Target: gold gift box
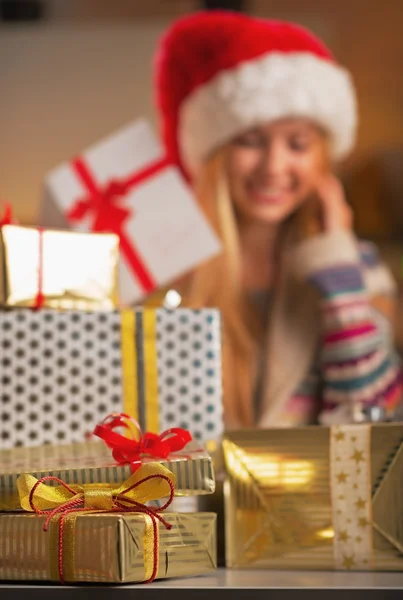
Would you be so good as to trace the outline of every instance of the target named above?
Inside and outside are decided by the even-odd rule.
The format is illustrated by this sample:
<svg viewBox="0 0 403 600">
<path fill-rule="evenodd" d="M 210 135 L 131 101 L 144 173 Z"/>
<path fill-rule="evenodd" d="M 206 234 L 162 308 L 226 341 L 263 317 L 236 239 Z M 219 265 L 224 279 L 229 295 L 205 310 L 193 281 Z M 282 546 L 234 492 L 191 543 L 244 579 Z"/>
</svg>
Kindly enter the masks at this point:
<svg viewBox="0 0 403 600">
<path fill-rule="evenodd" d="M 20 474 L 27 473 L 39 478 L 49 475 L 56 476 L 72 487 L 76 485 L 84 486 L 95 483 L 109 484 L 113 487 L 124 482 L 131 474 L 130 465 L 120 465 L 114 461 L 111 450 L 102 442 L 87 442 L 65 445 L 44 445 L 32 448 L 21 447 L 0 451 L 0 510 L 18 510 L 20 506 L 17 488 L 17 479 Z M 146 457 L 142 458 L 142 463 L 159 462 L 173 472 L 176 478 L 175 495 L 181 496 L 211 494 L 215 489 L 215 480 L 211 456 L 197 443 L 192 441 L 181 451 L 170 455 L 167 460 Z"/>
<path fill-rule="evenodd" d="M 232 432 L 226 435 L 223 445 L 228 476 L 224 487 L 226 538 L 226 565 L 235 568 L 353 570 L 403 571 L 403 489 L 402 485 L 403 461 L 403 424 L 360 425 Z"/>
<path fill-rule="evenodd" d="M 149 577 L 150 568 L 146 569 L 144 547 L 145 514 L 125 514 L 99 513 L 78 516 L 75 521 L 73 549 L 66 545 L 64 561 L 72 565 L 64 570 L 65 581 L 103 583 L 118 583 L 141 582 Z M 37 581 L 60 580 L 57 564 L 58 548 L 57 523 L 44 533 L 43 528 L 46 517 L 29 514 L 2 513 L 0 517 L 0 580 Z M 157 578 L 193 576 L 207 573 L 216 570 L 216 515 L 212 513 L 172 514 L 163 516 L 172 526 L 171 531 L 159 524 L 159 566 Z"/>
<path fill-rule="evenodd" d="M 103 233 L 87 233 L 53 230 L 45 230 L 41 231 L 37 228 L 13 225 L 5 225 L 0 228 L 0 304 L 4 307 L 35 307 L 38 293 L 42 292 L 44 299 L 43 307 L 66 310 L 76 309 L 83 310 L 111 310 L 117 306 L 117 273 L 119 254 L 119 239 L 115 234 Z"/>
</svg>

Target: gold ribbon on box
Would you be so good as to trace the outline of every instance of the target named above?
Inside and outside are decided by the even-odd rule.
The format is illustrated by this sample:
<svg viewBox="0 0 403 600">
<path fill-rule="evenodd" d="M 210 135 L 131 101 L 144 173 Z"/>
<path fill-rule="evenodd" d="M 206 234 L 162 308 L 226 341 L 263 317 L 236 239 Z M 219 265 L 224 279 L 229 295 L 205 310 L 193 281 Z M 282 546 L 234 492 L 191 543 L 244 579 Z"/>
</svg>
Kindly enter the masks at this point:
<svg viewBox="0 0 403 600">
<path fill-rule="evenodd" d="M 403 463 L 403 424 L 352 424 L 329 427 L 314 427 L 285 430 L 227 432 L 223 445 L 228 478 L 226 488 L 226 519 L 228 535 L 228 563 L 230 567 L 254 566 L 277 568 L 316 568 L 348 570 L 401 570 L 403 546 L 402 530 L 400 525 L 403 508 L 403 495 L 398 483 Z"/>
<path fill-rule="evenodd" d="M 121 313 L 121 343 L 124 399 L 123 412 L 127 413 L 139 422 L 141 429 L 158 433 L 160 426 L 158 392 L 157 350 L 156 310 L 146 308 L 139 310 L 124 309 Z"/>
<path fill-rule="evenodd" d="M 336 569 L 346 569 L 367 570 L 373 567 L 372 505 L 371 496 L 371 424 L 332 426 L 330 436 L 330 477 L 334 536 L 333 545 L 334 564 Z"/>
<path fill-rule="evenodd" d="M 145 525 L 143 537 L 144 566 L 145 570 L 143 582 L 152 582 L 158 574 L 159 540 L 158 520 L 168 529 L 172 528 L 159 514 L 169 506 L 174 496 L 175 475 L 158 462 L 141 465 L 135 473 L 118 488 L 113 489 L 97 484 L 85 487 L 77 486 L 73 489 L 61 480 L 50 475 L 39 480 L 28 474 L 21 475 L 17 481 L 21 507 L 26 511 L 47 516 L 44 526 L 45 533 L 49 528 L 50 542 L 50 576 L 52 580 L 75 581 L 75 524 L 77 517 L 87 514 L 102 513 L 144 513 Z M 167 501 L 162 507 L 155 509 L 147 507 L 145 503 L 151 500 L 155 500 L 168 497 Z M 56 481 L 60 485 L 53 487 L 45 485 L 45 481 Z"/>
</svg>

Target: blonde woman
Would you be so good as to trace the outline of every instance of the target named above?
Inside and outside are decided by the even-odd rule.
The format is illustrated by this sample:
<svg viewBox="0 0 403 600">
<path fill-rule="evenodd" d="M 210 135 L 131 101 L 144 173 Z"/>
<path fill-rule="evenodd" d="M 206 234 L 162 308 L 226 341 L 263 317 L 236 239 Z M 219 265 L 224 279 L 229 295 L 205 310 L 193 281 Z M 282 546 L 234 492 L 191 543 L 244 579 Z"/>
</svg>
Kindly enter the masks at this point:
<svg viewBox="0 0 403 600">
<path fill-rule="evenodd" d="M 362 420 L 371 407 L 380 407 L 385 415 L 393 415 L 401 395 L 400 369 L 393 347 L 390 321 L 393 311 L 394 283 L 372 244 L 359 242 L 353 233 L 351 212 L 332 167 L 353 148 L 357 120 L 354 87 L 350 76 L 334 59 L 325 45 L 308 31 L 291 23 L 262 20 L 224 10 L 195 13 L 174 23 L 161 40 L 155 59 L 155 88 L 163 139 L 169 156 L 180 166 L 192 187 L 201 206 L 223 241 L 223 254 L 196 270 L 181 286 L 186 304 L 193 307 L 218 306 L 222 312 L 224 335 L 223 355 L 225 420 L 228 428 L 251 426 L 295 426 L 318 422 L 326 424 Z"/>
</svg>

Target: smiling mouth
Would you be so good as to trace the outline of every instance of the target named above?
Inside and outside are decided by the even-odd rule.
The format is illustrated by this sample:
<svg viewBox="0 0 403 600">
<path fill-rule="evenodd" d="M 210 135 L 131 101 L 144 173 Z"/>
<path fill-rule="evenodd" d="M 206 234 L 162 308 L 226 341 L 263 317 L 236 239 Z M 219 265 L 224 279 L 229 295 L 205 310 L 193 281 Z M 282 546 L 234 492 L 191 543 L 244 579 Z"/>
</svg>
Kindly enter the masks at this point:
<svg viewBox="0 0 403 600">
<path fill-rule="evenodd" d="M 261 205 L 280 205 L 286 202 L 290 190 L 286 189 L 272 188 L 260 189 L 253 188 L 249 192 L 254 203 Z"/>
</svg>

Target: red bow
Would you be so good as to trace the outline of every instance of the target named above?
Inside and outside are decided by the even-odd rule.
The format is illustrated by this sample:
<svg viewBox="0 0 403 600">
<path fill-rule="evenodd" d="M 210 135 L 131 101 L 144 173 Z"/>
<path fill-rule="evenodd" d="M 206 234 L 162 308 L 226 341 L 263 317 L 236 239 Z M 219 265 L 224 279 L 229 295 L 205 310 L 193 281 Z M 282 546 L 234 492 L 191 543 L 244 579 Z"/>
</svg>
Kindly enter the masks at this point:
<svg viewBox="0 0 403 600">
<path fill-rule="evenodd" d="M 96 426 L 93 434 L 101 438 L 112 451 L 113 458 L 120 464 L 130 463 L 132 470 L 136 470 L 141 462 L 141 456 L 166 459 L 171 453 L 180 451 L 192 440 L 192 436 L 188 431 L 181 428 L 171 428 L 158 435 L 147 431 L 143 436 L 139 423 L 128 415 L 123 413 L 112 413 L 103 420 L 102 423 Z M 122 427 L 126 429 L 134 436 L 133 425 L 140 439 L 132 437 L 127 437 L 114 431 L 117 428 Z"/>
<path fill-rule="evenodd" d="M 80 221 L 87 216 L 94 217 L 90 228 L 95 232 L 113 232 L 119 236 L 121 251 L 131 269 L 137 278 L 143 290 L 148 293 L 156 289 L 156 284 L 151 274 L 144 263 L 139 251 L 135 247 L 132 240 L 128 238 L 124 231 L 124 223 L 130 216 L 132 212 L 129 208 L 120 205 L 126 194 L 138 184 L 153 176 L 170 165 L 170 161 L 166 159 L 157 160 L 132 176 L 123 180 L 112 180 L 104 187 L 98 185 L 85 162 L 81 159 L 75 159 L 72 163 L 73 169 L 87 192 L 86 197 L 77 201 L 66 214 L 67 218 L 71 221 Z"/>
</svg>

